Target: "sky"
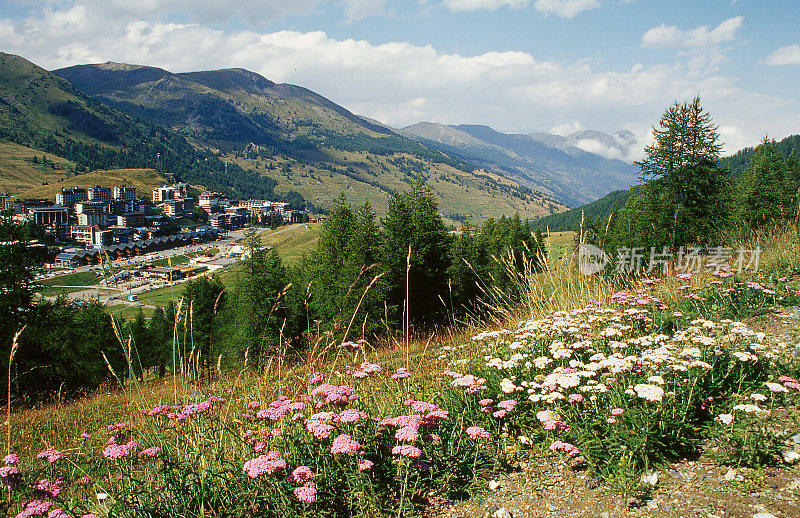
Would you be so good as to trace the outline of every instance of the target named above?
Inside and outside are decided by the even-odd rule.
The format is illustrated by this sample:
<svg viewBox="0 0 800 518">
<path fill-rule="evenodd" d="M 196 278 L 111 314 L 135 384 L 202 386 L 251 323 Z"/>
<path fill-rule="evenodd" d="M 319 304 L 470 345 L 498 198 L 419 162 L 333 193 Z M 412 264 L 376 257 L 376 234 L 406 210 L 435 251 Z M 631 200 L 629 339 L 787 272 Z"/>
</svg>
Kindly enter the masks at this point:
<svg viewBox="0 0 800 518">
<path fill-rule="evenodd" d="M 255 71 L 274 81 L 302 85 L 357 113 L 400 128 L 421 121 L 449 124 L 485 124 L 503 132 L 526 133 L 545 131 L 565 135 L 578 130 L 633 131 L 640 143 L 623 159 L 637 159 L 666 106 L 698 96 L 718 125 L 726 154 L 757 143 L 766 136 L 778 139 L 800 132 L 800 4 L 795 0 L 199 0 L 0 0 L 0 50 L 22 56 L 47 69 L 110 61 L 156 66 L 175 72 L 240 67 Z M 617 150 L 608 149 L 591 149 L 611 157 Z"/>
</svg>

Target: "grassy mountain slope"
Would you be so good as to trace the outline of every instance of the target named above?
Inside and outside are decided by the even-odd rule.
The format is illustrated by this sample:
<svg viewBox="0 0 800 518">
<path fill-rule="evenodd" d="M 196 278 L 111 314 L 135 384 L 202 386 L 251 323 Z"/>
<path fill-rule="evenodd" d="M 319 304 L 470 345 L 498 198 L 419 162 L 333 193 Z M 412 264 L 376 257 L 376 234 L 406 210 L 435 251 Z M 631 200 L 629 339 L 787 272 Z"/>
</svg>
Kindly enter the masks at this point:
<svg viewBox="0 0 800 518">
<path fill-rule="evenodd" d="M 214 153 L 192 146 L 183 135 L 138 117 L 133 117 L 114 108 L 91 99 L 76 89 L 67 81 L 18 56 L 0 53 L 0 141 L 12 142 L 61 157 L 73 163 L 73 173 L 102 169 L 156 169 L 168 171 L 176 177 L 196 185 L 200 185 L 234 195 L 261 197 L 272 197 L 274 182 L 256 173 L 246 171 L 234 165 L 226 169 L 225 164 Z"/>
<path fill-rule="evenodd" d="M 75 163 L 58 156 L 9 142 L 0 142 L 0 192 L 7 192 L 22 198 L 41 198 L 54 199 L 56 193 L 63 187 L 90 187 L 100 184 L 108 186 L 129 185 L 136 187 L 138 195 L 149 197 L 152 188 L 164 184 L 167 180 L 164 175 L 152 169 L 127 169 L 99 170 L 81 173 L 74 172 Z"/>
<path fill-rule="evenodd" d="M 406 188 L 412 178 L 421 177 L 429 182 L 439 197 L 442 212 L 460 219 L 478 220 L 518 212 L 524 217 L 535 217 L 563 210 L 563 205 L 519 182 L 479 170 L 464 160 L 395 133 L 390 128 L 356 115 L 307 89 L 293 85 L 277 84 L 247 70 L 235 69 L 175 74 L 157 68 L 111 63 L 96 65 L 81 65 L 55 71 L 101 102 L 179 131 L 199 147 L 218 150 L 223 158 L 245 169 L 251 169 L 276 182 L 275 192 L 297 191 L 316 206 L 329 207 L 342 190 L 357 204 L 368 198 L 379 213 L 384 211 L 388 195 Z"/>
<path fill-rule="evenodd" d="M 611 160 L 569 145 L 566 138 L 553 135 L 539 135 L 504 134 L 486 126 L 470 125 L 447 126 L 434 123 L 419 123 L 400 130 L 404 134 L 443 151 L 510 178 L 532 189 L 546 193 L 565 204 L 575 206 L 594 200 L 611 190 L 628 187 L 635 182 L 635 166 L 618 160 Z"/>
</svg>

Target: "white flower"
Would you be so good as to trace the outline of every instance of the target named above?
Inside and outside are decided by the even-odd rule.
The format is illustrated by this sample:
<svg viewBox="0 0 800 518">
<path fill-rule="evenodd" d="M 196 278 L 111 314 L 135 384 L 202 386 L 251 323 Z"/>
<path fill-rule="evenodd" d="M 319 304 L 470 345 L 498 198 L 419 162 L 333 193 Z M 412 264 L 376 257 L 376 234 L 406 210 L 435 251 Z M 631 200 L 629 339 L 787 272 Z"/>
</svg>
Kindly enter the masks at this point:
<svg viewBox="0 0 800 518">
<path fill-rule="evenodd" d="M 748 404 L 741 404 L 734 406 L 733 410 L 736 411 L 736 410 L 741 411 L 747 413 L 768 413 L 768 411 L 761 408 L 756 405 Z"/>
<path fill-rule="evenodd" d="M 501 381 L 500 386 L 502 392 L 507 394 L 510 393 L 514 392 L 516 388 L 516 385 L 510 379 L 506 378 L 505 378 Z"/>
<path fill-rule="evenodd" d="M 770 382 L 766 382 L 765 384 L 770 391 L 773 392 L 788 392 L 788 389 L 782 385 L 778 383 Z"/>
<path fill-rule="evenodd" d="M 749 397 L 753 400 L 757 402 L 763 402 L 767 400 L 768 399 L 765 395 L 758 393 L 754 393 Z"/>
<path fill-rule="evenodd" d="M 660 376 L 651 376 L 647 378 L 647 382 L 654 383 L 660 385 L 664 385 L 664 379 Z"/>
<path fill-rule="evenodd" d="M 719 414 L 715 419 L 722 423 L 726 425 L 729 425 L 733 420 L 734 416 L 731 414 Z"/>
<path fill-rule="evenodd" d="M 783 459 L 787 464 L 791 464 L 799 460 L 800 460 L 800 453 L 793 451 L 783 451 L 782 454 Z"/>
<path fill-rule="evenodd" d="M 740 361 L 745 362 L 750 361 L 757 362 L 758 358 L 750 352 L 744 351 L 737 351 L 732 354 L 737 357 Z"/>
<path fill-rule="evenodd" d="M 661 401 L 664 394 L 664 390 L 660 387 L 656 385 L 646 384 L 638 384 L 634 386 L 634 390 L 639 398 L 646 399 L 646 400 L 656 402 Z"/>
</svg>

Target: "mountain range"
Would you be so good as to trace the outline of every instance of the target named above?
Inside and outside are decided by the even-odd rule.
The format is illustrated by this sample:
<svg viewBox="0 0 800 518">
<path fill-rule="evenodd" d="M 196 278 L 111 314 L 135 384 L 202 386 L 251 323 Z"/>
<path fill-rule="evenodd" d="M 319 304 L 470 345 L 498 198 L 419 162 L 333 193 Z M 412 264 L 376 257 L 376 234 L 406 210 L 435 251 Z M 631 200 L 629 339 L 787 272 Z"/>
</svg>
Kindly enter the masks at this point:
<svg viewBox="0 0 800 518">
<path fill-rule="evenodd" d="M 592 142 L 607 148 L 614 146 L 621 150 L 635 142 L 635 137 L 629 131 L 614 136 L 599 132 L 580 132 L 567 137 L 546 133 L 539 133 L 530 135 L 501 133 L 487 126 L 475 125 L 446 125 L 423 122 L 398 130 L 402 134 L 483 168 L 503 175 L 539 192 L 543 192 L 572 207 L 593 201 L 613 190 L 625 189 L 636 183 L 638 170 L 634 165 L 615 159 L 610 159 L 581 149 L 576 145 Z"/>
<path fill-rule="evenodd" d="M 418 177 L 432 186 L 444 215 L 455 221 L 476 221 L 516 212 L 533 219 L 599 198 L 614 189 L 625 188 L 635 182 L 635 166 L 584 150 L 599 141 L 597 148 L 624 156 L 632 135 L 582 132 L 564 137 L 548 134 L 517 135 L 501 133 L 485 126 L 447 126 L 423 122 L 400 130 L 355 114 L 316 93 L 299 86 L 275 83 L 257 74 L 240 68 L 176 74 L 156 67 L 115 63 L 73 66 L 49 72 L 16 55 L 0 54 L 0 139 L 51 153 L 75 164 L 75 175 L 93 169 L 154 168 L 198 186 L 239 196 L 283 197 L 294 203 L 327 208 L 341 191 L 355 204 L 368 199 L 379 214 L 385 211 L 389 197 Z"/>
</svg>

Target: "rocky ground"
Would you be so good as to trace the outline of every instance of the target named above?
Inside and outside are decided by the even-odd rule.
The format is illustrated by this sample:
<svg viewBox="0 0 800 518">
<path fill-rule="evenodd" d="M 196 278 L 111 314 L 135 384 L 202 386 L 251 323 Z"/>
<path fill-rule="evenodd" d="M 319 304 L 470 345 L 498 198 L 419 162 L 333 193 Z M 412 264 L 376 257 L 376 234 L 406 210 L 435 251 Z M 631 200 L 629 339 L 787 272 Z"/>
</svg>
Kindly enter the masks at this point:
<svg viewBox="0 0 800 518">
<path fill-rule="evenodd" d="M 438 505 L 430 514 L 435 518 L 462 518 L 617 517 L 800 518 L 800 466 L 781 466 L 758 469 L 735 469 L 720 465 L 713 460 L 713 449 L 693 460 L 683 460 L 662 468 L 649 480 L 655 483 L 649 495 L 642 497 L 626 497 L 590 476 L 579 463 L 566 461 L 556 456 L 521 462 L 519 470 L 498 478 L 485 493 L 467 502 Z M 766 332 L 775 340 L 793 343 L 800 337 L 800 308 L 783 308 L 771 314 L 751 319 L 746 323 L 755 330 Z M 788 411 L 785 417 L 790 430 L 799 421 L 796 412 Z M 791 437 L 794 450 L 800 450 L 800 433 Z"/>
</svg>

